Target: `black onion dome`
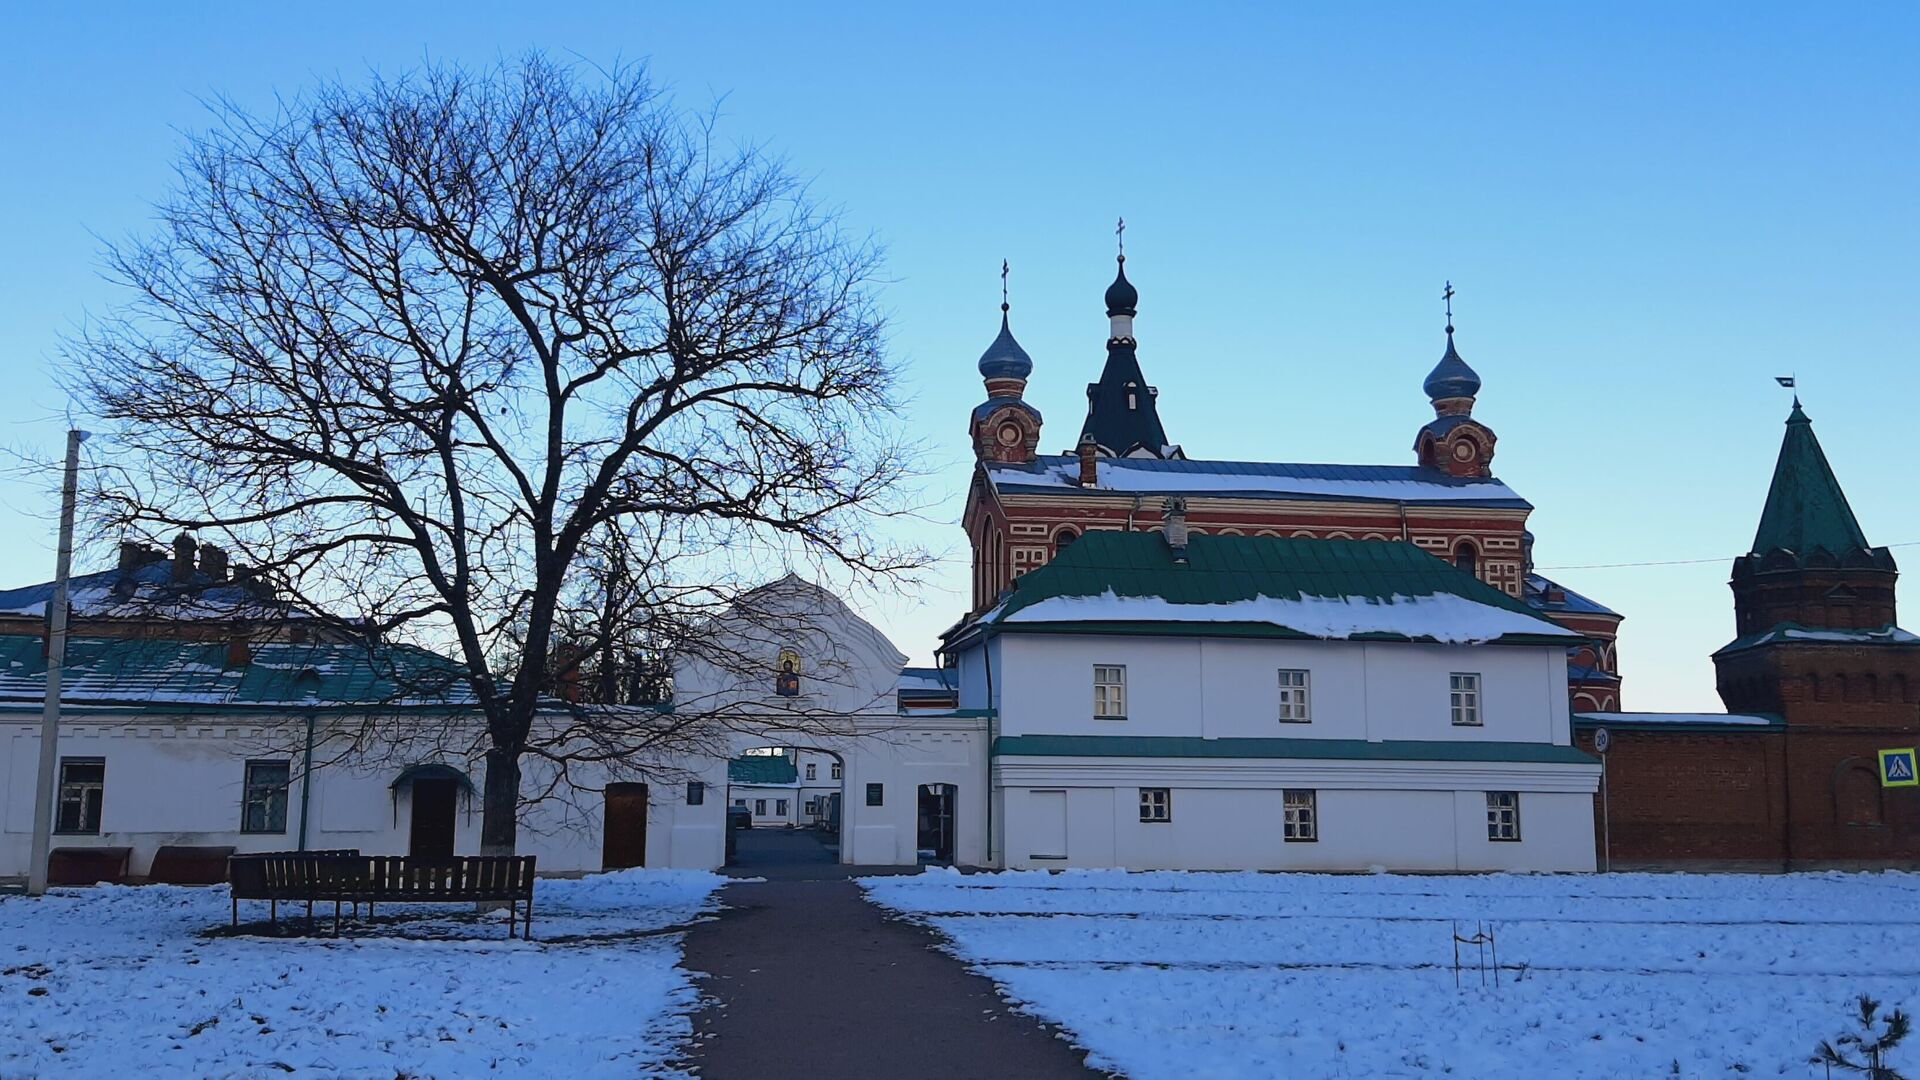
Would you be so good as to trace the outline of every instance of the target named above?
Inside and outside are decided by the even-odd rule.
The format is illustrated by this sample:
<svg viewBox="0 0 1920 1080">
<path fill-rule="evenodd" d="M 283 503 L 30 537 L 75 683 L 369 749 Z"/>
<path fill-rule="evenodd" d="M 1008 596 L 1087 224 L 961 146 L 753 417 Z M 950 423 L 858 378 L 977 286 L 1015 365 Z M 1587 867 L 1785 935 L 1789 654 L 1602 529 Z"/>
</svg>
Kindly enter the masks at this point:
<svg viewBox="0 0 1920 1080">
<path fill-rule="evenodd" d="M 1422 388 L 1430 399 L 1437 400 L 1475 396 L 1482 385 L 1479 375 L 1459 356 L 1454 344 L 1452 332 L 1449 327 L 1446 351 L 1442 358 L 1426 378 Z"/>
<path fill-rule="evenodd" d="M 1138 293 L 1135 287 L 1127 279 L 1124 272 L 1124 255 L 1118 259 L 1118 270 L 1114 281 L 1104 293 L 1108 316 L 1132 316 L 1137 315 Z"/>
<path fill-rule="evenodd" d="M 1007 315 L 1003 310 L 1002 326 L 998 335 L 979 360 L 978 368 L 984 379 L 1025 379 L 1030 375 L 1033 365 L 1030 357 L 1015 339 L 1011 333 Z"/>
</svg>

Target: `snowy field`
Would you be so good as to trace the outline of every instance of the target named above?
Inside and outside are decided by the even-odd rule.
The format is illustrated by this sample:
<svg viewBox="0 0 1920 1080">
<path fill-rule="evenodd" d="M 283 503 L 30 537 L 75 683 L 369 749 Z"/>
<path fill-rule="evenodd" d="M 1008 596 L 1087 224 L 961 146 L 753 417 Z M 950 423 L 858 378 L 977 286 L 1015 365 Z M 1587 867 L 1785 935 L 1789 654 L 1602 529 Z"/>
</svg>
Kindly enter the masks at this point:
<svg viewBox="0 0 1920 1080">
<path fill-rule="evenodd" d="M 0 897 L 0 1078 L 55 1077 L 230 1078 L 289 1077 L 419 1078 L 560 1076 L 573 1080 L 677 1076 L 670 1063 L 690 1031 L 696 992 L 680 967 L 680 934 L 664 932 L 698 917 L 723 879 L 703 872 L 633 871 L 574 880 L 542 880 L 536 890 L 534 941 L 508 941 L 505 916 L 477 918 L 472 906 L 398 905 L 380 910 L 381 924 L 368 936 L 283 938 L 205 936 L 230 921 L 225 888 L 140 887 L 57 890 L 47 898 Z M 242 918 L 266 918 L 266 904 L 242 903 Z"/>
<path fill-rule="evenodd" d="M 1852 998 L 1870 992 L 1890 1006 L 1920 1012 L 1920 874 L 1493 876 L 1370 876 L 1084 872 L 936 873 L 862 880 L 872 900 L 944 931 L 955 954 L 989 976 L 1027 1010 L 1072 1032 L 1096 1064 L 1139 1080 L 1428 1077 L 1501 1078 L 1821 1077 L 1807 1061 L 1819 1040 L 1844 1033 Z M 1455 988 L 1452 921 L 1493 924 L 1501 985 L 1483 984 L 1474 948 Z M 1920 1046 L 1911 1043 L 1894 1060 L 1920 1076 Z"/>
</svg>

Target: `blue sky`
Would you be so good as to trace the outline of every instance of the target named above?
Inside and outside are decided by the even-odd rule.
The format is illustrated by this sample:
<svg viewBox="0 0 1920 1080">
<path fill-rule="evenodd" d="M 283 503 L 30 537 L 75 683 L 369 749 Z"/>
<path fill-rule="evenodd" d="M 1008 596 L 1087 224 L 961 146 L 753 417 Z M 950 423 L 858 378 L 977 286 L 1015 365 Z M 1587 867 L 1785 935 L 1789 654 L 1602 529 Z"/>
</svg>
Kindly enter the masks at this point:
<svg viewBox="0 0 1920 1080">
<path fill-rule="evenodd" d="M 535 47 L 593 62 L 645 59 L 688 106 L 719 102 L 728 134 L 766 142 L 888 249 L 893 346 L 914 391 L 906 419 L 940 466 L 925 482 L 933 519 L 917 532 L 947 557 L 913 595 L 859 597 L 859 605 L 916 658 L 964 605 L 967 554 L 956 522 L 967 477 L 966 412 L 983 394 L 973 364 L 996 330 L 1000 259 L 1013 263 L 1014 329 L 1037 364 L 1028 397 L 1049 417 L 1043 450 L 1070 445 L 1102 358 L 1114 217 L 1128 217 L 1129 273 L 1143 295 L 1136 331 L 1170 436 L 1198 457 L 1399 464 L 1430 411 L 1418 385 L 1441 351 L 1440 283 L 1454 281 L 1460 349 L 1486 381 L 1475 413 L 1500 434 L 1496 472 L 1531 500 L 1542 567 L 1712 559 L 1708 563 L 1556 571 L 1563 581 L 1621 610 L 1629 708 L 1716 708 L 1709 653 L 1733 635 L 1727 563 L 1750 543 L 1789 402 L 1771 376 L 1796 372 L 1818 433 L 1874 543 L 1920 542 L 1912 447 L 1920 174 L 1920 8 L 1891 5 L 1204 5 L 661 5 L 183 5 L 37 5 L 9 17 L 14 46 L 0 82 L 6 258 L 0 261 L 0 443 L 56 454 L 65 406 L 51 369 L 58 336 L 114 297 L 98 276 L 98 240 L 140 230 L 208 96 L 264 105 L 321 77 L 405 68 L 427 57 L 480 63 Z M 49 486 L 19 479 L 0 486 L 2 585 L 45 579 L 52 569 Z M 1920 591 L 1901 588 L 1912 622 Z M 1920 545 L 1894 552 L 1920 568 Z"/>
</svg>

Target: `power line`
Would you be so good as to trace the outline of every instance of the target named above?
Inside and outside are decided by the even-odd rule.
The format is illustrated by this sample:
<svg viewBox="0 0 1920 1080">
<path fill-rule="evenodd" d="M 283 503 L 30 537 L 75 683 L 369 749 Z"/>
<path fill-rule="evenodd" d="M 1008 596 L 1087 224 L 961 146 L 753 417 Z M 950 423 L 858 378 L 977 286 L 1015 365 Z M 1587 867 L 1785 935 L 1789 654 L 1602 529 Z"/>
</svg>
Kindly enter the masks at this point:
<svg viewBox="0 0 1920 1080">
<path fill-rule="evenodd" d="M 1743 557 L 1748 553 L 1738 555 L 1698 559 L 1668 560 L 1614 563 L 1547 566 L 1537 566 L 1535 570 L 1552 571 L 1623 568 L 1680 565 L 1691 565 L 1728 562 Z M 1878 546 L 1893 548 L 1920 546 L 1920 541 L 1908 541 Z"/>
</svg>

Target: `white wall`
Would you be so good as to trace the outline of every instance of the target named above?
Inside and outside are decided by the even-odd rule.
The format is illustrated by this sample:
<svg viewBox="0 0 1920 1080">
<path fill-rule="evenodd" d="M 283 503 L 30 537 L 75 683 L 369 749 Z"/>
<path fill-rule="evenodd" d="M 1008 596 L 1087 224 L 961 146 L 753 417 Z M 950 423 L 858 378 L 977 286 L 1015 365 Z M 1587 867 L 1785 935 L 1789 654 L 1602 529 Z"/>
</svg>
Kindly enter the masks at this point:
<svg viewBox="0 0 1920 1080">
<path fill-rule="evenodd" d="M 297 848 L 302 808 L 300 760 L 301 725 L 277 727 L 265 718 L 91 714 L 62 723 L 61 756 L 96 757 L 106 761 L 101 826 L 98 835 L 55 835 L 54 847 L 132 847 L 131 873 L 144 877 L 159 846 L 231 846 L 242 852 Z M 410 788 L 390 786 L 406 762 L 380 756 L 328 764 L 324 731 L 307 814 L 309 849 L 357 848 L 369 854 L 406 854 L 412 813 Z M 647 866 L 718 868 L 724 860 L 725 760 L 689 758 L 653 763 L 647 831 Z M 575 873 L 601 869 L 604 796 L 592 790 L 567 792 L 523 809 L 517 850 L 536 856 L 542 873 Z M 0 877 L 24 876 L 30 856 L 39 724 L 0 719 Z M 240 820 L 245 762 L 251 758 L 289 761 L 292 768 L 284 833 L 241 833 Z M 472 800 L 462 799 L 456 815 L 456 853 L 479 854 L 481 813 L 477 791 Z M 545 777 L 539 762 L 524 762 L 523 792 L 543 790 Z M 477 789 L 484 779 L 478 762 L 442 759 L 468 773 Z M 689 780 L 707 785 L 702 806 L 685 805 Z M 577 782 L 597 787 L 610 777 L 575 768 Z"/>
<path fill-rule="evenodd" d="M 800 792 L 796 786 L 750 784 L 734 782 L 729 784 L 728 799 L 729 804 L 744 804 L 753 817 L 753 825 L 760 828 L 790 826 L 797 824 Z M 783 811 L 779 805 L 783 800 L 786 805 Z"/>
<path fill-rule="evenodd" d="M 1434 769 L 1429 776 L 1365 777 L 1364 770 L 1298 768 L 1290 780 L 1277 775 L 1231 777 L 1229 765 L 1214 764 L 1213 775 L 1196 775 L 1190 761 L 1129 761 L 1124 783 L 1100 783 L 1099 766 L 1087 761 L 1084 776 L 1075 777 L 1071 766 L 1051 762 L 1047 775 L 1011 779 L 1004 790 L 1004 815 L 999 826 L 1009 868 L 1118 867 L 1137 869 L 1360 871 L 1376 868 L 1403 871 L 1592 871 L 1595 865 L 1591 793 L 1563 790 L 1581 781 L 1545 767 L 1517 767 L 1476 780 Z M 1283 830 L 1283 791 L 1292 786 L 1316 791 L 1319 835 L 1313 842 L 1287 842 Z M 1497 843 L 1486 838 L 1486 790 L 1520 791 L 1521 841 Z M 1173 820 L 1162 824 L 1139 821 L 1139 787 L 1169 787 Z M 1066 810 L 1066 859 L 1035 857 L 1058 854 L 1059 807 Z M 1016 774 L 1026 767 L 1016 762 L 1001 767 Z"/>
<path fill-rule="evenodd" d="M 1563 647 L 1468 646 L 1184 637 L 1006 634 L 993 639 L 995 688 L 1001 700 L 999 731 L 1006 735 L 1035 734 L 1359 739 L 1373 741 L 1473 740 L 1567 744 L 1571 741 Z M 1095 664 L 1121 664 L 1127 668 L 1127 719 L 1096 719 L 1092 713 L 1092 677 Z M 1284 668 L 1310 671 L 1311 723 L 1278 721 L 1278 671 Z M 1449 674 L 1467 671 L 1481 675 L 1481 726 L 1453 726 L 1449 713 Z M 962 702 L 981 699 L 985 689 L 968 685 L 985 675 L 978 646 L 961 656 Z"/>
</svg>

